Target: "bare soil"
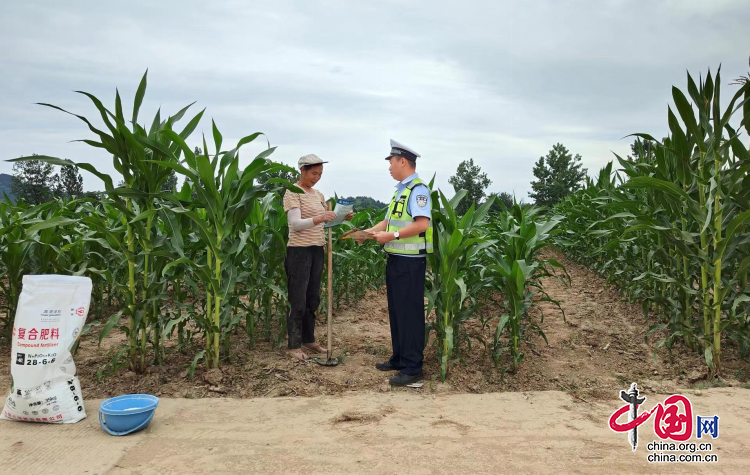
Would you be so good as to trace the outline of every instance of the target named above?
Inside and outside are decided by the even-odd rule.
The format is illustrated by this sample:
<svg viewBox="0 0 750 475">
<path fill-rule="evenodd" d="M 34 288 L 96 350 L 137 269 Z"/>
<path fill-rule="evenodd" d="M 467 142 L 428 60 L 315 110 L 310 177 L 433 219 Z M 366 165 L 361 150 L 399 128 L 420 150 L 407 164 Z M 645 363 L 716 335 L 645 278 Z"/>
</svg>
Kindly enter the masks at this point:
<svg viewBox="0 0 750 475">
<path fill-rule="evenodd" d="M 97 415 L 100 400 L 90 399 L 85 402 L 88 417 L 75 425 L 53 425 L 0 421 L 0 455 L 4 474 L 104 475 L 241 475 L 258 473 L 289 474 L 621 474 L 741 474 L 750 472 L 750 391 L 738 388 L 714 388 L 705 391 L 689 390 L 694 414 L 720 414 L 720 438 L 690 438 L 691 443 L 711 442 L 711 451 L 698 450 L 694 455 L 711 454 L 718 458 L 714 463 L 648 463 L 649 454 L 661 452 L 647 449 L 655 437 L 651 423 L 641 426 L 637 451 L 633 452 L 625 434 L 613 433 L 606 420 L 622 403 L 615 400 L 584 402 L 560 391 L 441 395 L 403 392 L 385 394 L 362 392 L 332 396 L 240 399 L 228 398 L 180 399 L 162 398 L 152 422 L 146 430 L 123 437 L 108 436 L 99 426 Z M 665 396 L 649 393 L 645 408 L 649 410 Z M 691 453 L 660 451 L 675 454 Z"/>
<path fill-rule="evenodd" d="M 110 360 L 113 351 L 123 343 L 124 336 L 116 331 L 111 332 L 98 347 L 98 332 L 84 336 L 75 359 L 85 398 L 105 398 L 127 393 L 151 393 L 159 396 L 183 398 L 228 397 L 236 398 L 327 395 L 362 392 L 410 391 L 425 394 L 560 390 L 570 393 L 579 400 L 610 399 L 635 380 L 645 392 L 671 393 L 685 387 L 736 386 L 746 384 L 750 375 L 750 365 L 736 356 L 736 350 L 727 343 L 723 358 L 724 370 L 721 380 L 706 380 L 707 372 L 701 356 L 682 347 L 673 348 L 671 352 L 655 345 L 662 335 L 654 334 L 645 342 L 645 333 L 656 317 L 644 319 L 640 306 L 625 302 L 620 294 L 592 271 L 555 253 L 555 257 L 565 264 L 573 283 L 569 287 L 553 277 L 546 279 L 543 285 L 552 298 L 561 302 L 566 317 L 552 304 L 539 303 L 544 316 L 534 308 L 532 316 L 545 332 L 549 345 L 538 334 L 531 335 L 523 345 L 525 357 L 517 373 L 502 372 L 509 362 L 504 361 L 496 368 L 482 344 L 476 342 L 451 365 L 447 380 L 440 383 L 435 344 L 431 341 L 425 353 L 426 384 L 420 389 L 392 389 L 387 382 L 390 375 L 374 369 L 375 362 L 386 360 L 390 353 L 390 335 L 385 291 L 372 292 L 355 305 L 334 311 L 333 334 L 334 355 L 341 357 L 342 363 L 334 368 L 293 361 L 285 352 L 269 342 L 261 341 L 249 350 L 246 337 L 240 334 L 233 338 L 232 360 L 224 362 L 221 369 L 208 372 L 200 364 L 192 381 L 187 370 L 202 341 L 197 340 L 183 354 L 168 346 L 164 365 L 150 367 L 145 375 L 138 375 L 124 368 L 100 381 L 95 377 L 98 370 Z M 0 351 L 0 388 L 10 388 L 9 349 L 6 343 Z M 490 341 L 493 328 L 471 323 L 470 329 Z M 326 327 L 321 318 L 316 331 L 317 340 L 325 347 Z"/>
</svg>

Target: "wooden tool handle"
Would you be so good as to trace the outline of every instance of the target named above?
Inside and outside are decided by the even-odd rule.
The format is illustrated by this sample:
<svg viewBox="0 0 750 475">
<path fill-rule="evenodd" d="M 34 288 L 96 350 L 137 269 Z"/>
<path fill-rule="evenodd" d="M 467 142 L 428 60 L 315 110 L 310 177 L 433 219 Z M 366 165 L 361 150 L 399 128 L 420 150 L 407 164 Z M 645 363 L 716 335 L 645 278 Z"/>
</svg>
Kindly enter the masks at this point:
<svg viewBox="0 0 750 475">
<path fill-rule="evenodd" d="M 332 297 L 333 299 L 332 282 L 333 278 L 332 273 L 333 260 L 332 251 L 332 228 L 328 228 L 328 250 L 327 248 L 328 255 L 328 287 L 327 310 L 327 339 L 328 337 L 327 346 L 327 355 L 329 361 L 332 356 Z M 331 211 L 331 204 L 329 201 L 328 206 L 328 211 Z"/>
</svg>

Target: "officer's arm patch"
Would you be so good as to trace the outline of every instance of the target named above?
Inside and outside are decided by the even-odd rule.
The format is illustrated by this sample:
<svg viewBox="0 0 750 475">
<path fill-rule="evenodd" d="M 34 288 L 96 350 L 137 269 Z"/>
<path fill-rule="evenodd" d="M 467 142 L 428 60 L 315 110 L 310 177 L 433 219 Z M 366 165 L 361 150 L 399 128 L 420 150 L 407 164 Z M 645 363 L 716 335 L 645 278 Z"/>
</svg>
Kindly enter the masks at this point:
<svg viewBox="0 0 750 475">
<path fill-rule="evenodd" d="M 425 195 L 417 195 L 416 198 L 416 202 L 418 206 L 422 208 L 426 206 L 427 204 L 427 196 Z"/>
</svg>

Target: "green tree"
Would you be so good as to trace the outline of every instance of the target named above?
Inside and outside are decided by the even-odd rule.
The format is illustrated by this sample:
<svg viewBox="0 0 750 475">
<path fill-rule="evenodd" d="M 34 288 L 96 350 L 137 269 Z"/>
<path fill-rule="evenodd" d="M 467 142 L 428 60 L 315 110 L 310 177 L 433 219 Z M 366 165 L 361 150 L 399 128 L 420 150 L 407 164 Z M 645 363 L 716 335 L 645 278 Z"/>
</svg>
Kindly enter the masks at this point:
<svg viewBox="0 0 750 475">
<path fill-rule="evenodd" d="M 473 203 L 476 207 L 482 202 L 485 197 L 485 191 L 492 182 L 488 177 L 486 173 L 482 173 L 480 167 L 474 164 L 473 159 L 469 159 L 461 162 L 458 167 L 456 174 L 449 179 L 449 182 L 457 193 L 461 189 L 468 191 L 466 197 L 461 201 L 456 209 L 459 214 L 464 214 Z"/>
<path fill-rule="evenodd" d="M 174 170 L 170 170 L 168 176 L 166 180 L 162 186 L 162 191 L 174 191 L 177 186 L 178 178 Z M 117 185 L 119 187 L 125 187 L 125 180 L 120 180 Z M 201 153 L 199 148 L 196 146 L 196 153 Z"/>
<path fill-rule="evenodd" d="M 164 183 L 162 187 L 162 191 L 173 191 L 177 188 L 178 178 L 174 170 L 170 170 L 168 177 Z"/>
<path fill-rule="evenodd" d="M 558 143 L 550 151 L 546 157 L 541 157 L 534 166 L 533 173 L 536 178 L 531 184 L 533 191 L 528 194 L 534 200 L 537 205 L 551 207 L 567 196 L 580 189 L 587 174 L 587 169 L 582 168 L 581 157 L 578 153 L 574 157 L 562 144 Z"/>
<path fill-rule="evenodd" d="M 489 197 L 494 197 L 495 199 L 490 208 L 490 212 L 499 212 L 503 210 L 502 205 L 505 205 L 505 209 L 509 209 L 513 207 L 514 201 L 514 196 L 507 192 L 501 192 L 499 193 L 491 193 Z"/>
<path fill-rule="evenodd" d="M 107 196 L 105 192 L 99 191 L 88 191 L 83 193 L 83 197 L 85 198 L 89 198 L 95 201 L 97 205 L 97 207 L 99 207 L 101 201 Z"/>
<path fill-rule="evenodd" d="M 268 180 L 275 178 L 281 178 L 286 180 L 292 183 L 296 183 L 300 177 L 300 173 L 296 170 L 292 171 L 280 170 L 269 172 L 260 172 L 256 178 L 257 183 L 261 185 L 265 184 Z M 273 165 L 279 164 L 271 160 L 267 160 Z"/>
<path fill-rule="evenodd" d="M 24 200 L 27 204 L 37 205 L 49 201 L 54 197 L 53 192 L 56 181 L 56 175 L 53 175 L 54 167 L 50 164 L 36 160 L 30 160 L 22 162 L 15 162 L 13 166 L 13 177 L 11 185 L 11 191 L 17 200 Z"/>
<path fill-rule="evenodd" d="M 59 174 L 53 177 L 54 187 L 54 194 L 58 197 L 63 197 L 78 198 L 83 196 L 83 179 L 79 172 L 78 166 L 65 165 L 61 167 Z"/>
<path fill-rule="evenodd" d="M 649 161 L 653 158 L 656 145 L 654 142 L 644 139 L 636 138 L 631 147 L 632 156 L 628 154 L 627 159 L 630 161 L 638 162 L 639 161 Z"/>
<path fill-rule="evenodd" d="M 15 203 L 15 198 L 13 194 L 11 189 L 13 178 L 11 175 L 0 173 L 0 200 L 4 199 L 4 194 L 7 194 L 11 201 Z"/>
</svg>

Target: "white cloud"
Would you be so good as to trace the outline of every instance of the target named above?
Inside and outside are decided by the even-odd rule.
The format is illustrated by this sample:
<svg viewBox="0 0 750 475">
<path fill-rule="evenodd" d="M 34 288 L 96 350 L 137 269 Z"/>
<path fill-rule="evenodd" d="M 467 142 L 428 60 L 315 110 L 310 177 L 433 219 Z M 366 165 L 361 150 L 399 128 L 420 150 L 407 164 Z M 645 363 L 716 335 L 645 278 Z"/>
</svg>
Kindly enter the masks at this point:
<svg viewBox="0 0 750 475">
<path fill-rule="evenodd" d="M 384 159 L 390 137 L 411 145 L 423 155 L 418 168 L 425 178 L 437 173 L 437 185 L 450 192 L 448 181 L 461 160 L 473 158 L 494 180 L 489 191 L 515 191 L 519 198 L 527 198 L 533 163 L 559 141 L 581 157 L 592 175 L 616 153 L 627 154 L 630 140 L 621 137 L 634 132 L 648 132 L 658 137 L 666 132 L 666 111 L 672 85 L 684 86 L 686 68 L 697 74 L 723 63 L 725 81 L 747 72 L 746 26 L 750 20 L 750 6 L 741 0 L 713 2 L 611 0 L 599 2 L 558 2 L 466 1 L 459 5 L 446 1 L 355 2 L 340 0 L 314 1 L 132 1 L 127 9 L 114 2 L 85 1 L 64 3 L 35 0 L 0 4 L 0 159 L 36 152 L 96 163 L 105 172 L 114 173 L 110 157 L 73 140 L 90 136 L 87 128 L 73 117 L 32 104 L 50 102 L 91 117 L 97 115 L 86 99 L 70 92 L 82 88 L 112 104 L 116 86 L 128 105 L 144 70 L 149 67 L 149 89 L 140 121 L 150 120 L 158 107 L 168 114 L 196 100 L 195 112 L 207 106 L 205 118 L 189 143 L 199 145 L 201 130 L 210 137 L 210 117 L 215 118 L 228 144 L 254 131 L 264 131 L 277 150 L 272 158 L 294 165 L 301 154 L 314 153 L 331 160 L 320 188 L 327 194 L 368 195 L 387 200 L 393 187 Z M 248 161 L 261 149 L 258 143 L 243 149 L 243 159 Z M 97 179 L 85 175 L 86 189 L 101 188 Z M 0 172 L 10 173 L 11 164 L 1 162 Z"/>
</svg>

